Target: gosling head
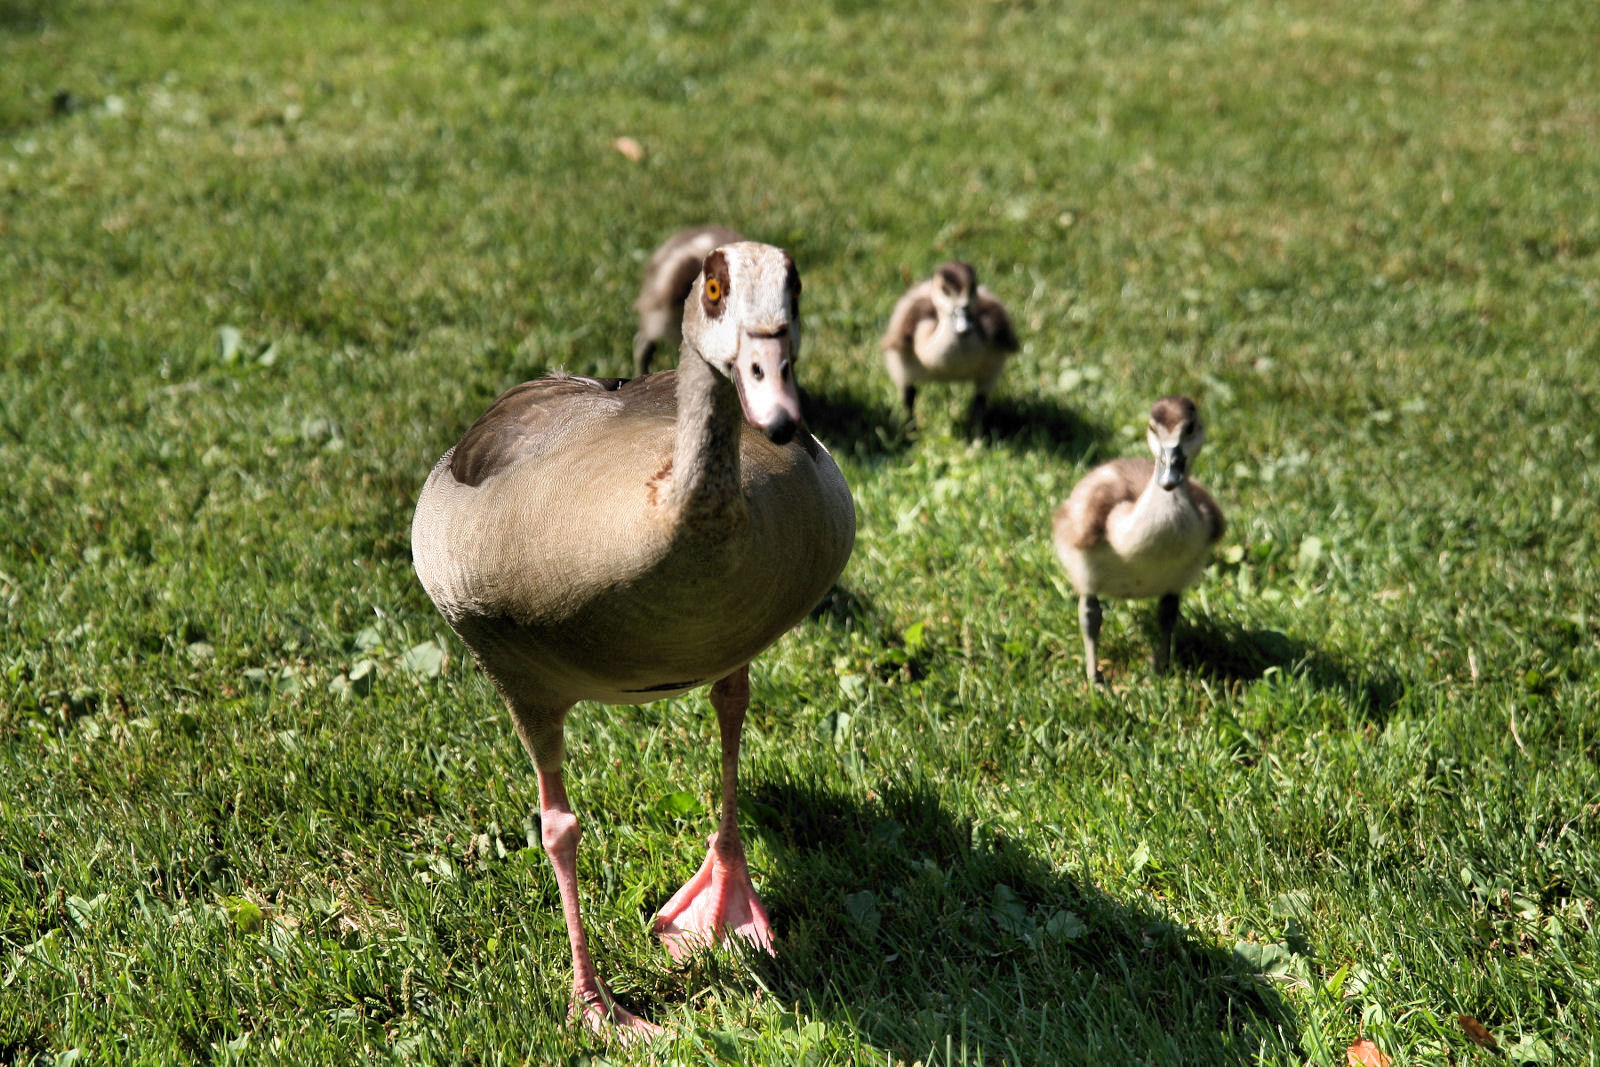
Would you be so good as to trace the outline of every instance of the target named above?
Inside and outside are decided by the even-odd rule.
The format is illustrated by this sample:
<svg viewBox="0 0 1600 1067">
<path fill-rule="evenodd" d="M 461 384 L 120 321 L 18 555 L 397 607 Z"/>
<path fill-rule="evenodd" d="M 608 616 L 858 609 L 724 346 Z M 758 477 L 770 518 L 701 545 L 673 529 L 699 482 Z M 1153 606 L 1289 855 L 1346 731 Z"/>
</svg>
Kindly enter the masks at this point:
<svg viewBox="0 0 1600 1067">
<path fill-rule="evenodd" d="M 788 443 L 802 424 L 800 399 L 794 373 L 802 336 L 799 312 L 800 278 L 792 258 L 782 249 L 754 242 L 740 242 L 720 247 L 708 254 L 685 304 L 684 342 L 735 385 L 745 419 L 776 444 Z"/>
<path fill-rule="evenodd" d="M 971 307 L 977 298 L 978 286 L 975 270 L 970 264 L 960 261 L 951 261 L 941 265 L 935 273 L 931 296 L 940 317 L 949 319 L 956 334 L 964 337 L 976 328 L 977 322 Z"/>
<path fill-rule="evenodd" d="M 1153 404 L 1147 432 L 1147 442 L 1156 460 L 1156 482 L 1163 490 L 1171 491 L 1187 482 L 1189 466 L 1202 449 L 1206 429 L 1192 400 L 1183 396 L 1167 396 Z"/>
</svg>

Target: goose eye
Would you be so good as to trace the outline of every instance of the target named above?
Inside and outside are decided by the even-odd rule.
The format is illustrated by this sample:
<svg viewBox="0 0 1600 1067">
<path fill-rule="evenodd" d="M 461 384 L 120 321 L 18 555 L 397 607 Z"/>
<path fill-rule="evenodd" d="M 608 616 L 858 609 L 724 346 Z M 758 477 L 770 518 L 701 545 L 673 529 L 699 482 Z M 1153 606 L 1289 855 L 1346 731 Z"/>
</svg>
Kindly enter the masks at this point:
<svg viewBox="0 0 1600 1067">
<path fill-rule="evenodd" d="M 706 280 L 704 292 L 707 300 L 713 303 L 720 301 L 722 294 L 721 284 L 717 278 L 711 277 Z"/>
</svg>

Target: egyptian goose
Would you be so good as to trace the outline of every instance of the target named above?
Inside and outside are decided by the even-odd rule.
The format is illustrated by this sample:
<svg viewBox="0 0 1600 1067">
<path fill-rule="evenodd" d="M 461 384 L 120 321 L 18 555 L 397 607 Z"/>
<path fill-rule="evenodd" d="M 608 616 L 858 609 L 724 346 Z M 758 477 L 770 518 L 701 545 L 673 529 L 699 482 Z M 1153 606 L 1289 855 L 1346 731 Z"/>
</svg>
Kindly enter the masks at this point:
<svg viewBox="0 0 1600 1067">
<path fill-rule="evenodd" d="M 688 299 L 681 367 L 628 382 L 559 375 L 519 385 L 499 397 L 434 468 L 421 493 L 412 528 L 413 563 L 425 589 L 501 694 L 537 770 L 543 844 L 555 870 L 574 962 L 574 1010 L 597 1032 L 612 1024 L 627 1039 L 659 1029 L 619 1007 L 595 973 L 580 916 L 575 868 L 580 829 L 568 801 L 562 773 L 564 719 L 576 700 L 638 705 L 709 685 L 721 732 L 722 808 L 703 866 L 658 914 L 654 929 L 675 957 L 730 932 L 771 951 L 770 923 L 751 882 L 737 825 L 737 763 L 751 659 L 799 622 L 836 581 L 852 550 L 856 521 L 851 493 L 830 454 L 803 428 L 794 368 L 800 345 L 799 276 L 788 254 L 772 246 L 736 242 L 708 254 Z"/>
<path fill-rule="evenodd" d="M 1187 474 L 1204 441 L 1205 429 L 1192 399 L 1169 395 L 1153 404 L 1146 439 L 1155 461 L 1126 457 L 1106 463 L 1082 478 L 1054 514 L 1053 533 L 1057 553 L 1079 595 L 1079 616 L 1086 657 L 1086 672 L 1090 682 L 1101 682 L 1096 649 L 1102 617 L 1099 596 L 1140 599 L 1158 597 L 1157 618 L 1160 632 L 1153 658 L 1154 671 L 1164 673 L 1170 661 L 1181 592 L 1198 579 L 1226 525 L 1216 500 Z"/>
<path fill-rule="evenodd" d="M 680 345 L 685 302 L 708 254 L 716 248 L 744 240 L 739 233 L 724 226 L 703 225 L 679 230 L 657 248 L 646 263 L 640 293 L 634 305 L 640 323 L 634 341 L 635 374 L 641 376 L 649 372 L 655 354 L 661 342 Z"/>
<path fill-rule="evenodd" d="M 974 381 L 975 391 L 969 412 L 969 424 L 974 431 L 980 429 L 989 394 L 998 379 L 1009 355 L 1019 350 L 1018 339 L 1007 311 L 989 290 L 979 285 L 973 266 L 955 260 L 941 265 L 932 278 L 913 285 L 897 302 L 882 341 L 888 371 L 910 418 L 913 414 L 919 381 Z"/>
</svg>

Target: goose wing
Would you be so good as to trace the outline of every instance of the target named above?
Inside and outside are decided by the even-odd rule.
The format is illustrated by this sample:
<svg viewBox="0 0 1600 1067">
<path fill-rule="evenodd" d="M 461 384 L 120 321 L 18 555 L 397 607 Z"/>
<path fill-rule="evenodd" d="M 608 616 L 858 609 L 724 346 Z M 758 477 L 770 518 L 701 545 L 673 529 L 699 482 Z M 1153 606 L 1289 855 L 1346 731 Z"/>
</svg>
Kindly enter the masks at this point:
<svg viewBox="0 0 1600 1067">
<path fill-rule="evenodd" d="M 475 487 L 515 462 L 545 450 L 571 418 L 574 407 L 597 403 L 616 404 L 615 395 L 627 379 L 557 375 L 520 384 L 502 394 L 472 425 L 452 451 L 450 469 L 456 482 Z"/>
</svg>

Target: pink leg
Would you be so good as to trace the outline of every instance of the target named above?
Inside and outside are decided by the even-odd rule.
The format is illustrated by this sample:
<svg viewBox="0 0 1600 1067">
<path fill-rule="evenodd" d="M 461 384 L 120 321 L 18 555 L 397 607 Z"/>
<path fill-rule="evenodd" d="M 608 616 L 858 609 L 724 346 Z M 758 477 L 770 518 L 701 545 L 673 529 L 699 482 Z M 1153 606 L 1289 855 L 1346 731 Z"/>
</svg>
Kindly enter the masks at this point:
<svg viewBox="0 0 1600 1067">
<path fill-rule="evenodd" d="M 569 805 L 558 760 L 553 770 L 538 770 L 541 810 L 542 842 L 554 868 L 562 903 L 572 956 L 574 976 L 573 1013 L 580 1014 L 590 1030 L 602 1035 L 612 1032 L 626 1044 L 662 1033 L 661 1028 L 630 1013 L 616 1004 L 606 986 L 598 979 L 588 947 L 581 919 L 576 880 L 576 858 L 581 829 Z"/>
<path fill-rule="evenodd" d="M 721 737 L 722 787 L 722 810 L 718 830 L 708 838 L 708 855 L 698 871 L 659 912 L 653 928 L 675 960 L 680 959 L 697 948 L 720 941 L 726 930 L 771 953 L 772 935 L 768 915 L 751 882 L 737 822 L 737 765 L 742 726 L 749 699 L 748 669 L 746 665 L 715 684 L 710 695 L 718 716 Z"/>
</svg>

